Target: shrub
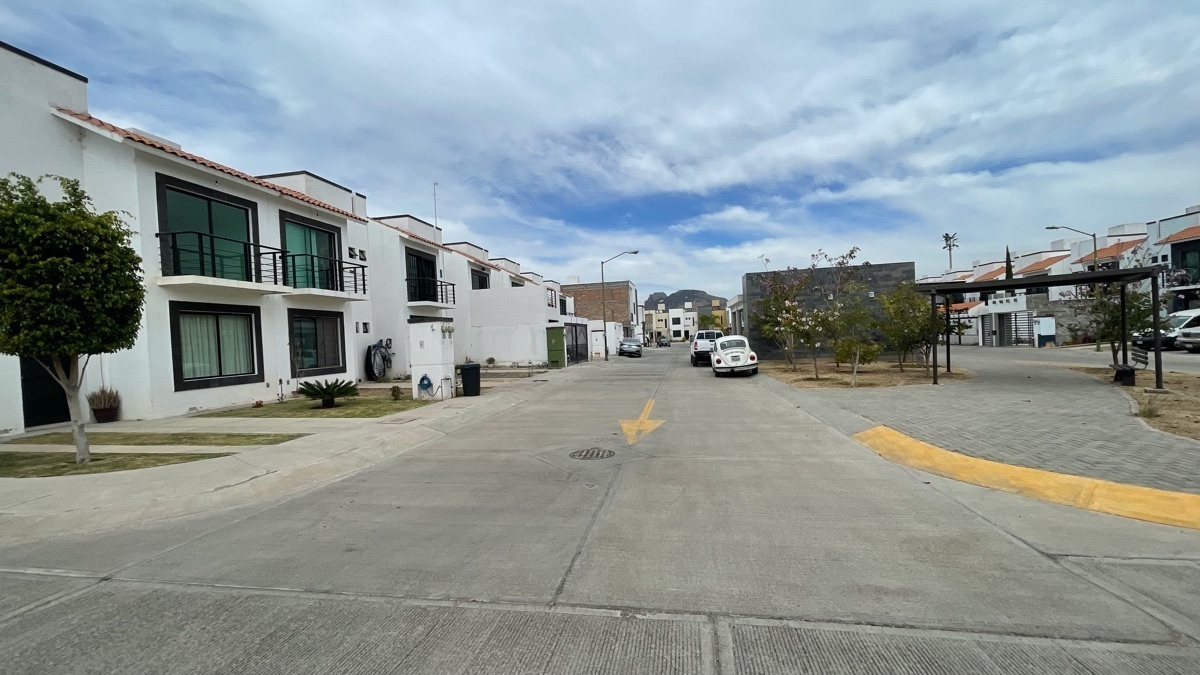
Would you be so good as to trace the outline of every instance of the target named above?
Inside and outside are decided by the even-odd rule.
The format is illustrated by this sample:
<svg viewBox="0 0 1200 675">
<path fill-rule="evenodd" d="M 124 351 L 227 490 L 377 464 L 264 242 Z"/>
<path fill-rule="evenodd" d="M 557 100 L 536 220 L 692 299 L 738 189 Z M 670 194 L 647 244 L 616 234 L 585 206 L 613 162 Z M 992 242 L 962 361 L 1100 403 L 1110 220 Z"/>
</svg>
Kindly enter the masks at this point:
<svg viewBox="0 0 1200 675">
<path fill-rule="evenodd" d="M 397 401 L 401 400 L 404 394 L 404 390 L 398 385 L 394 385 L 390 388 L 390 392 L 392 400 Z"/>
<path fill-rule="evenodd" d="M 336 399 L 358 396 L 359 392 L 356 383 L 339 379 L 337 380 L 326 380 L 319 382 L 305 382 L 300 384 L 297 389 L 298 393 L 312 400 L 320 400 L 323 408 L 334 408 Z"/>
<path fill-rule="evenodd" d="M 1154 395 L 1150 395 L 1146 400 L 1139 402 L 1139 407 L 1138 416 L 1145 418 L 1156 418 L 1160 416 L 1160 411 L 1157 400 Z"/>
<path fill-rule="evenodd" d="M 836 360 L 842 363 L 854 364 L 856 350 L 859 350 L 858 359 L 858 365 L 864 365 L 872 363 L 878 359 L 882 350 L 881 346 L 877 343 L 869 341 L 861 341 L 854 339 L 843 339 L 837 343 L 834 350 Z"/>
<path fill-rule="evenodd" d="M 485 362 L 490 367 L 495 366 L 496 362 L 496 361 L 495 357 L 488 357 Z"/>
<path fill-rule="evenodd" d="M 109 409 L 118 408 L 120 403 L 119 395 L 116 390 L 104 387 L 86 395 L 89 405 L 92 409 Z"/>
</svg>

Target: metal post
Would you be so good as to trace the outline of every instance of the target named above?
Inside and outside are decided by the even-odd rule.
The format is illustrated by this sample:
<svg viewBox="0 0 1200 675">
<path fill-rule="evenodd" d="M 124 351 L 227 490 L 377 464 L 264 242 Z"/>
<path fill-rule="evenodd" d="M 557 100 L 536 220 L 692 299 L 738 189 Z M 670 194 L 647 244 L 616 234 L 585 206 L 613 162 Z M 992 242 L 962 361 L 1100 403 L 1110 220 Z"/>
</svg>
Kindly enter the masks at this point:
<svg viewBox="0 0 1200 675">
<path fill-rule="evenodd" d="M 950 374 L 951 370 L 951 297 L 947 295 L 946 302 L 946 359 L 945 372 Z"/>
<path fill-rule="evenodd" d="M 1098 272 L 1098 249 L 1097 236 L 1093 232 L 1092 236 L 1093 240 L 1093 272 Z M 1096 344 L 1095 348 L 1096 352 L 1101 351 L 1100 340 L 1099 336 L 1096 336 Z M 1098 291 L 1098 286 L 1093 284 L 1093 297 Z"/>
<path fill-rule="evenodd" d="M 601 261 L 601 281 L 602 303 L 602 324 L 603 334 L 604 356 L 605 361 L 609 361 L 608 353 L 609 347 L 607 337 L 607 322 L 606 299 L 605 277 L 604 272 L 604 265 L 606 261 Z"/>
<path fill-rule="evenodd" d="M 1122 284 L 1120 288 L 1121 329 L 1121 339 L 1122 361 L 1123 365 L 1128 365 L 1127 320 L 1127 303 L 1126 284 Z"/>
<path fill-rule="evenodd" d="M 937 297 L 936 293 L 931 292 L 931 316 L 932 338 L 933 342 L 930 350 L 932 357 L 932 371 L 933 375 L 932 384 L 939 385 L 938 376 L 938 358 L 937 341 L 938 337 L 937 318 Z"/>
<path fill-rule="evenodd" d="M 1156 272 L 1151 278 L 1151 293 L 1152 327 L 1154 339 L 1154 352 L 1156 389 L 1164 389 L 1163 381 L 1161 347 L 1161 343 L 1159 303 L 1159 284 L 1158 275 Z"/>
</svg>

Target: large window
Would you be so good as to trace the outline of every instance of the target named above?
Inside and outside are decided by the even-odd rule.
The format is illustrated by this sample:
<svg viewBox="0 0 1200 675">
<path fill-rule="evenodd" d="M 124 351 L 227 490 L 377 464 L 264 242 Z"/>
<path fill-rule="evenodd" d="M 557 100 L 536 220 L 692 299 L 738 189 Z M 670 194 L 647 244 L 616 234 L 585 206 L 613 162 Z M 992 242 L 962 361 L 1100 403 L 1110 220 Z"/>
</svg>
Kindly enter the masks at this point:
<svg viewBox="0 0 1200 675">
<path fill-rule="evenodd" d="M 546 289 L 546 301 L 548 307 L 555 307 L 558 305 L 557 298 L 557 292 L 553 289 Z"/>
<path fill-rule="evenodd" d="M 672 317 L 671 320 L 671 324 L 674 325 L 680 325 L 681 322 L 680 317 Z"/>
<path fill-rule="evenodd" d="M 171 302 L 169 306 L 175 386 L 175 390 L 183 390 L 263 382 L 260 314 L 258 307 L 178 302 Z"/>
<path fill-rule="evenodd" d="M 294 214 L 281 211 L 281 240 L 287 253 L 287 284 L 297 288 L 315 288 L 329 290 L 341 290 L 340 265 L 340 238 L 338 229 L 332 225 Z"/>
<path fill-rule="evenodd" d="M 256 205 L 252 202 L 160 174 L 157 176 L 158 188 L 160 227 L 165 244 L 164 275 L 196 275 L 245 281 L 254 281 L 256 257 L 251 245 L 257 238 L 257 220 Z"/>
<path fill-rule="evenodd" d="M 342 313 L 311 310 L 288 309 L 290 344 L 290 355 L 292 363 L 292 376 L 299 377 L 346 372 L 345 345 Z"/>
</svg>

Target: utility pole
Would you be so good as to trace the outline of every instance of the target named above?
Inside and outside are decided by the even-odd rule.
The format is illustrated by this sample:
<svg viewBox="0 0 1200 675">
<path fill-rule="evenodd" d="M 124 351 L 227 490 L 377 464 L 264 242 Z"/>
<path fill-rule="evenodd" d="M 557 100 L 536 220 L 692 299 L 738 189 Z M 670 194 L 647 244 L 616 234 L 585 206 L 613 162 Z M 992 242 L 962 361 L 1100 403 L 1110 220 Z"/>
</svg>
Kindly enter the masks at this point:
<svg viewBox="0 0 1200 675">
<path fill-rule="evenodd" d="M 957 238 L 957 233 L 944 233 L 943 235 L 944 243 L 943 248 L 948 251 L 949 272 L 954 270 L 953 261 L 953 249 L 958 247 Z"/>
</svg>

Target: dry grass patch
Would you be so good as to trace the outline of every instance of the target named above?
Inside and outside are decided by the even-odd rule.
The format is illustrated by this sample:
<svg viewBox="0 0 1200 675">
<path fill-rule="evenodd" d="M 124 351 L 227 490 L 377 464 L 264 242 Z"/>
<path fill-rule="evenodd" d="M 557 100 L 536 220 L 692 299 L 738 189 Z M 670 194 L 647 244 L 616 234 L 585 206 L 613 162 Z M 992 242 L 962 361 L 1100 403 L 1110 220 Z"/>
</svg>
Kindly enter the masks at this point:
<svg viewBox="0 0 1200 675">
<path fill-rule="evenodd" d="M 1200 375 L 1174 372 L 1164 372 L 1164 387 L 1171 392 L 1167 394 L 1146 393 L 1143 389 L 1154 386 L 1154 374 L 1152 370 L 1138 370 L 1138 386 L 1124 387 L 1112 382 L 1114 372 L 1108 368 L 1070 367 L 1075 371 L 1085 373 L 1109 382 L 1134 398 L 1138 406 L 1138 415 L 1154 428 L 1188 438 L 1200 440 Z"/>
<path fill-rule="evenodd" d="M 363 394 L 355 398 L 339 399 L 334 408 L 321 408 L 321 401 L 313 401 L 306 399 L 292 399 L 275 403 L 265 403 L 260 409 L 248 406 L 205 413 L 196 416 L 201 417 L 299 418 L 375 418 L 406 411 L 426 405 L 430 401 L 415 401 L 410 398 L 392 400 L 388 389 L 362 389 Z"/>
<path fill-rule="evenodd" d="M 307 434 L 231 433 L 144 433 L 122 432 L 88 432 L 87 437 L 92 445 L 145 446 L 162 446 L 175 445 L 198 446 L 256 446 L 277 444 L 301 438 Z M 55 432 L 18 438 L 8 441 L 8 444 L 47 445 L 75 445 L 72 436 L 67 432 Z"/>
<path fill-rule="evenodd" d="M 81 465 L 76 464 L 74 452 L 19 452 L 0 452 L 0 477 L 23 478 L 90 474 L 120 471 L 182 463 L 227 456 L 230 453 L 190 453 L 118 454 L 92 454 L 90 463 Z"/>
<path fill-rule="evenodd" d="M 760 372 L 798 388 L 849 388 L 851 381 L 851 365 L 845 364 L 837 371 L 833 359 L 818 359 L 820 378 L 815 378 L 811 360 L 797 362 L 795 371 L 786 361 L 765 361 L 760 363 Z M 931 377 L 929 371 L 918 365 L 906 364 L 902 373 L 895 362 L 879 361 L 872 364 L 859 366 L 856 387 L 886 387 L 930 383 Z M 943 366 L 939 372 L 939 382 L 955 381 L 970 378 L 973 374 L 952 364 L 953 372 L 946 374 Z"/>
</svg>

